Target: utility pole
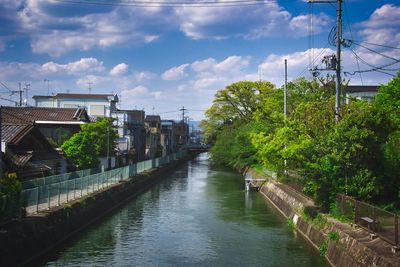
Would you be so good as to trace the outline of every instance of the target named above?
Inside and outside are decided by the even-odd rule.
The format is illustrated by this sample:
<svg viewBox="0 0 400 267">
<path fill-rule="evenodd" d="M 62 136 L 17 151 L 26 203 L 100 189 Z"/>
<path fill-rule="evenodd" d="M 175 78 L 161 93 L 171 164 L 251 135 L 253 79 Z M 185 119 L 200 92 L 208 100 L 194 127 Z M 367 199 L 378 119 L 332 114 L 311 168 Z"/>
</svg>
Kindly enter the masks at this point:
<svg viewBox="0 0 400 267">
<path fill-rule="evenodd" d="M 182 111 L 182 123 L 185 123 L 185 111 L 187 111 L 187 108 L 186 110 L 184 106 L 179 110 Z"/>
<path fill-rule="evenodd" d="M 30 89 L 29 90 L 30 84 L 29 83 L 25 83 L 24 92 L 25 90 L 26 101 L 25 106 L 28 106 L 28 92 Z"/>
<path fill-rule="evenodd" d="M 285 69 L 285 73 L 284 90 L 284 117 L 286 121 L 287 113 L 287 59 L 284 60 Z"/>
<path fill-rule="evenodd" d="M 19 81 L 19 90 L 11 91 L 11 95 L 15 94 L 13 93 L 18 93 L 19 95 L 19 107 L 22 107 L 22 96 L 23 90 L 21 88 L 21 84 Z M 15 104 L 18 105 L 18 103 Z"/>
<path fill-rule="evenodd" d="M 342 0 L 309 0 L 308 3 L 337 3 L 337 8 L 336 13 L 337 19 L 336 24 L 336 58 L 334 64 L 334 69 L 336 72 L 336 76 L 335 89 L 336 93 L 335 108 L 335 120 L 337 124 L 340 119 L 340 102 L 341 80 L 341 54 L 342 32 Z M 327 63 L 327 65 L 333 66 L 332 63 Z"/>
<path fill-rule="evenodd" d="M 49 97 L 50 93 L 49 90 L 49 86 L 50 80 L 46 79 L 44 79 L 45 84 L 47 81 L 47 87 L 48 91 L 47 89 L 47 94 Z"/>
<path fill-rule="evenodd" d="M 91 85 L 93 85 L 93 82 L 89 82 L 87 83 L 88 85 L 89 94 L 91 94 L 91 88 L 92 90 Z"/>
</svg>

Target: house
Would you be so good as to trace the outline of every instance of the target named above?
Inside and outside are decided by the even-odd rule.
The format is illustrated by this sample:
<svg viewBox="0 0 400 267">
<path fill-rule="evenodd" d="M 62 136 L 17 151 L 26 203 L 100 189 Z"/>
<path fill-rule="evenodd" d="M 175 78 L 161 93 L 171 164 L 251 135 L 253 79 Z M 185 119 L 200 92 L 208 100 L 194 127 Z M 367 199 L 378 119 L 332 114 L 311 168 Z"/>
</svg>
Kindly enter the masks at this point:
<svg viewBox="0 0 400 267">
<path fill-rule="evenodd" d="M 178 149 L 186 147 L 188 142 L 188 135 L 189 129 L 188 124 L 182 121 L 179 122 L 174 124 L 174 128 L 175 142 L 177 146 Z"/>
<path fill-rule="evenodd" d="M 18 125 L 34 125 L 54 146 L 59 147 L 61 144 L 75 133 L 81 130 L 79 125 L 90 122 L 89 116 L 84 108 L 56 108 L 34 107 L 1 107 L 2 123 Z"/>
<path fill-rule="evenodd" d="M 368 101 L 371 101 L 377 95 L 379 86 L 373 85 L 374 86 L 360 85 L 349 85 L 345 88 L 346 100 L 346 104 L 348 104 L 351 98 L 360 99 L 364 99 Z"/>
<path fill-rule="evenodd" d="M 66 157 L 56 151 L 34 124 L 11 124 L 2 122 L 1 127 L 1 150 L 4 162 L 7 166 L 9 172 L 16 172 L 18 177 L 22 180 L 68 172 L 72 166 Z"/>
<path fill-rule="evenodd" d="M 131 163 L 145 160 L 146 129 L 145 128 L 145 112 L 141 110 L 122 110 L 118 109 L 117 111 L 119 116 L 122 115 L 122 118 L 118 118 L 121 123 L 118 123 L 118 132 L 120 137 L 117 142 L 119 150 L 121 154 L 126 155 L 127 161 Z"/>
<path fill-rule="evenodd" d="M 146 148 L 145 152 L 147 160 L 148 159 L 153 159 L 153 158 L 161 156 L 162 152 L 161 143 L 160 145 L 161 127 L 161 119 L 159 115 L 147 115 L 145 119 L 146 135 Z"/>
<path fill-rule="evenodd" d="M 173 153 L 177 151 L 177 147 L 175 137 L 175 132 L 174 134 L 175 126 L 174 128 L 175 122 L 172 120 L 162 120 L 161 123 L 161 132 L 160 143 L 162 147 L 162 156 L 168 155 Z"/>
<path fill-rule="evenodd" d="M 37 95 L 32 97 L 34 98 L 36 107 L 42 107 L 65 108 L 85 108 L 87 111 L 89 116 L 96 118 L 97 117 L 112 117 L 112 114 L 116 111 L 117 107 L 116 106 L 119 101 L 118 95 L 108 94 L 89 94 L 67 93 L 59 93 L 53 96 L 43 96 Z"/>
</svg>

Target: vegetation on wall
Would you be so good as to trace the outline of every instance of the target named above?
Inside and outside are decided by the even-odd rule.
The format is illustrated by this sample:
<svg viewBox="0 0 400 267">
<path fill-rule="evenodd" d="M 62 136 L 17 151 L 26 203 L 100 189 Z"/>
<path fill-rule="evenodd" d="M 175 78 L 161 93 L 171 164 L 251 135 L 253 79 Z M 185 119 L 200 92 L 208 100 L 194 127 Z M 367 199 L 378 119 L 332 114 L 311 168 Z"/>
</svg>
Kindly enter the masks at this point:
<svg viewBox="0 0 400 267">
<path fill-rule="evenodd" d="M 237 167 L 261 165 L 280 174 L 284 173 L 284 161 L 287 169 L 299 176 L 298 180 L 303 186 L 304 192 L 313 197 L 317 203 L 326 208 L 333 202 L 337 193 L 344 193 L 362 200 L 382 205 L 391 210 L 400 208 L 400 180 L 398 176 L 400 169 L 400 156 L 397 152 L 400 144 L 400 74 L 386 85 L 381 86 L 375 101 L 370 102 L 353 99 L 347 104 L 342 104 L 339 124 L 334 121 L 334 77 L 311 81 L 301 78 L 288 84 L 288 115 L 286 120 L 283 115 L 283 90 L 268 82 L 242 82 L 234 83 L 217 92 L 213 104 L 206 112 L 206 118 L 201 124 L 208 140 L 212 144 L 211 157 L 213 163 Z"/>
</svg>

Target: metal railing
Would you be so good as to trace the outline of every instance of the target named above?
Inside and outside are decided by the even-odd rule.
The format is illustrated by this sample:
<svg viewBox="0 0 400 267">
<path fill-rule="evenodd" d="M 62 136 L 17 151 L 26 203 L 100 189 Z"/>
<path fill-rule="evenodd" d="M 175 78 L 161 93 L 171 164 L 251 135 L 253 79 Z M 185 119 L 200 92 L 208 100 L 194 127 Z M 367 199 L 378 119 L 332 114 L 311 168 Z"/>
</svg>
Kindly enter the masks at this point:
<svg viewBox="0 0 400 267">
<path fill-rule="evenodd" d="M 25 202 L 25 209 L 27 214 L 36 213 L 40 211 L 49 209 L 52 207 L 67 203 L 76 199 L 131 178 L 138 173 L 167 164 L 175 160 L 182 158 L 187 154 L 183 151 L 178 152 L 170 155 L 135 163 L 130 165 L 107 171 L 84 175 L 76 174 L 66 174 L 59 177 L 55 176 L 47 177 L 33 180 L 29 183 L 25 183 L 26 188 L 22 190 L 22 195 Z M 81 173 L 91 173 L 92 171 L 85 170 Z M 66 177 L 74 177 L 68 179 Z"/>
<path fill-rule="evenodd" d="M 354 199 L 354 198 L 340 194 L 337 194 L 337 205 L 340 210 L 341 214 L 346 218 L 376 234 L 383 239 L 388 242 L 394 245 L 398 246 L 400 237 L 399 226 L 399 220 L 398 215 L 384 210 L 380 208 L 374 206 Z"/>
</svg>

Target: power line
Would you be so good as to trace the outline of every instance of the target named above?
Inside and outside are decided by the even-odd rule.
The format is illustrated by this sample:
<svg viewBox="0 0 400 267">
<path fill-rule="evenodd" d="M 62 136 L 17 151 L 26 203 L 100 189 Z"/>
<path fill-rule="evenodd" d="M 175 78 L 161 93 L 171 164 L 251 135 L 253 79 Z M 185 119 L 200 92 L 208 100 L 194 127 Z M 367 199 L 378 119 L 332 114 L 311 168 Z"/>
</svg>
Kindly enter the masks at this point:
<svg viewBox="0 0 400 267">
<path fill-rule="evenodd" d="M 85 4 L 89 5 L 110 6 L 122 6 L 145 7 L 199 7 L 219 7 L 242 6 L 246 6 L 259 5 L 272 4 L 277 2 L 274 0 L 242 0 L 217 2 L 213 1 L 200 2 L 194 1 L 155 1 L 151 2 L 147 1 L 129 1 L 113 2 L 97 0 L 98 1 L 73 0 L 54 0 L 61 3 L 76 4 Z"/>
<path fill-rule="evenodd" d="M 349 40 L 351 41 L 360 43 L 364 43 L 370 45 L 382 47 L 391 49 L 395 49 L 400 50 L 400 47 L 394 47 L 380 44 L 372 43 L 363 41 Z"/>
<path fill-rule="evenodd" d="M 375 53 L 387 58 L 395 61 L 400 62 L 400 59 L 397 59 L 393 57 L 386 55 L 375 50 L 369 48 L 365 46 L 353 41 L 354 40 L 347 40 L 350 42 L 364 48 L 365 49 L 366 49 L 371 52 Z"/>
<path fill-rule="evenodd" d="M 392 74 L 385 71 L 391 71 L 389 70 L 384 69 L 384 68 L 398 63 L 400 62 L 394 62 L 378 67 L 371 64 L 367 62 L 359 56 L 357 54 L 353 49 L 350 49 L 353 55 L 365 64 L 371 67 L 373 69 L 366 70 L 362 70 L 351 72 L 345 72 L 345 74 L 354 75 L 357 73 L 373 72 L 374 71 L 382 73 L 393 77 L 396 76 Z M 395 71 L 394 69 L 393 71 Z"/>
</svg>

